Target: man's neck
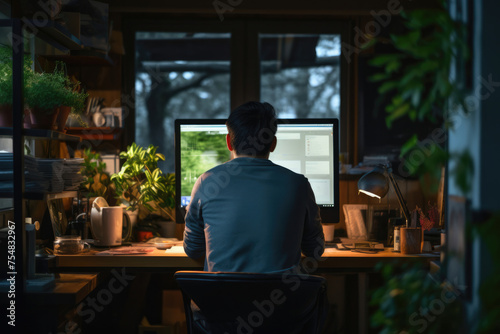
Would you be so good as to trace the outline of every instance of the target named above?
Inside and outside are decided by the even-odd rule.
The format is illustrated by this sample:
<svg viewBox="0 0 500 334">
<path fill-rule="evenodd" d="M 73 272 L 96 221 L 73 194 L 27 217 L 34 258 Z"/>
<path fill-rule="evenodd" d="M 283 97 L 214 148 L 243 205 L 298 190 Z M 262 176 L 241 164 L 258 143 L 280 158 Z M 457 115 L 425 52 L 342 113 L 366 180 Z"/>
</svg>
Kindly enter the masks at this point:
<svg viewBox="0 0 500 334">
<path fill-rule="evenodd" d="M 241 158 L 248 158 L 265 159 L 269 159 L 269 154 L 268 154 L 264 156 L 250 155 L 238 154 L 233 151 L 232 150 L 232 155 L 231 153 L 232 159 Z"/>
</svg>

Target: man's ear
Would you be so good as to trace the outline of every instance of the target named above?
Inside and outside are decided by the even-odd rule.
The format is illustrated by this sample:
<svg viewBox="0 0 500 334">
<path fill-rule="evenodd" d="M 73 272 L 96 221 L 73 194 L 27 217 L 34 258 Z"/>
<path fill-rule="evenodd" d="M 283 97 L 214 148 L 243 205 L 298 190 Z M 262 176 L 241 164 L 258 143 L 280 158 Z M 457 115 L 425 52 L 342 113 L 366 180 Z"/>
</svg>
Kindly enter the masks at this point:
<svg viewBox="0 0 500 334">
<path fill-rule="evenodd" d="M 270 147 L 270 152 L 273 152 L 275 150 L 277 143 L 277 138 L 275 135 L 274 137 Z"/>
<path fill-rule="evenodd" d="M 231 138 L 229 132 L 226 136 L 226 141 L 227 147 L 229 151 L 233 151 L 233 148 L 231 144 Z"/>
</svg>

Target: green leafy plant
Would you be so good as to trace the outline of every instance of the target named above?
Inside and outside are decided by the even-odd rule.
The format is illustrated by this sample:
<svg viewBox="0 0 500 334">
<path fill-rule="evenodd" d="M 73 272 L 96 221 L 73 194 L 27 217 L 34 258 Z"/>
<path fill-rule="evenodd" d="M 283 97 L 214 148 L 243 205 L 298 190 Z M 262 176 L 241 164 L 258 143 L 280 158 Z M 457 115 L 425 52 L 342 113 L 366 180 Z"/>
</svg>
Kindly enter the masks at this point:
<svg viewBox="0 0 500 334">
<path fill-rule="evenodd" d="M 393 121 L 406 115 L 413 121 L 427 119 L 435 123 L 442 122 L 450 110 L 449 106 L 460 104 L 467 110 L 464 101 L 465 96 L 463 85 L 459 80 L 453 79 L 450 75 L 453 62 L 460 56 L 467 55 L 468 50 L 464 41 L 465 32 L 463 24 L 452 19 L 448 11 L 440 0 L 441 8 L 434 8 L 420 9 L 401 13 L 404 30 L 401 34 L 391 34 L 389 40 L 379 41 L 391 44 L 396 51 L 392 53 L 376 55 L 371 61 L 371 65 L 382 68 L 382 71 L 372 76 L 371 80 L 382 83 L 377 91 L 383 95 L 389 94 L 392 98 L 386 109 L 387 115 L 386 120 L 387 126 L 391 127 Z"/>
<path fill-rule="evenodd" d="M 445 134 L 444 130 L 452 125 L 453 116 L 459 112 L 467 113 L 469 109 L 466 104 L 465 84 L 460 72 L 456 75 L 451 75 L 452 67 L 468 58 L 468 49 L 465 42 L 466 30 L 462 22 L 454 20 L 442 0 L 437 0 L 437 7 L 401 12 L 402 32 L 390 34 L 389 38 L 375 38 L 363 47 L 367 48 L 379 43 L 389 45 L 393 51 L 376 55 L 371 60 L 370 64 L 381 70 L 371 77 L 372 81 L 381 83 L 378 89 L 380 97 L 389 101 L 385 107 L 386 115 L 386 124 L 389 129 L 396 120 L 406 116 L 414 122 L 430 121 Z M 437 192 L 437 185 L 441 176 L 441 168 L 451 159 L 464 158 L 467 153 L 451 154 L 445 150 L 443 135 L 427 138 L 418 138 L 415 133 L 402 147 L 400 156 L 403 160 L 403 168 L 408 174 L 430 179 L 426 184 L 436 185 L 432 192 Z M 471 171 L 462 171 L 462 175 L 469 175 Z M 464 189 L 468 186 L 462 182 Z"/>
<path fill-rule="evenodd" d="M 55 112 L 55 108 L 61 106 L 65 98 L 66 82 L 65 77 L 57 73 L 34 73 L 29 82 L 27 83 L 25 96 L 26 102 L 30 108 L 38 108 L 48 114 Z"/>
<path fill-rule="evenodd" d="M 85 103 L 88 96 L 88 93 L 81 91 L 80 87 L 81 83 L 75 79 L 71 80 L 66 73 L 66 65 L 62 62 L 56 62 L 56 66 L 53 74 L 59 76 L 63 78 L 64 82 L 65 89 L 61 93 L 61 105 L 71 107 L 74 114 L 80 114 L 84 111 L 85 107 Z"/>
<path fill-rule="evenodd" d="M 12 104 L 13 89 L 12 82 L 12 68 L 13 64 L 12 59 L 12 49 L 4 46 L 0 46 L 0 104 L 5 104 L 9 105 Z M 26 82 L 28 77 L 32 74 L 31 65 L 32 63 L 29 55 L 24 55 L 23 69 L 24 73 L 24 81 Z"/>
<path fill-rule="evenodd" d="M 419 264 L 405 262 L 401 266 L 390 264 L 378 265 L 377 270 L 381 273 L 384 284 L 373 292 L 370 304 L 376 308 L 371 318 L 372 327 L 380 329 L 379 333 L 385 334 L 402 333 L 458 333 L 461 325 L 460 321 L 463 310 L 459 294 L 451 285 L 445 282 L 441 283 Z"/>
<path fill-rule="evenodd" d="M 55 70 L 51 73 L 44 72 L 42 73 L 34 73 L 27 82 L 26 89 L 26 103 L 32 108 L 39 108 L 49 114 L 53 113 L 55 108 L 61 106 L 67 106 L 71 107 L 77 112 L 83 111 L 86 99 L 89 94 L 75 90 L 75 85 L 79 85 L 79 82 L 73 83 L 64 72 L 62 63 L 57 63 Z"/>
<path fill-rule="evenodd" d="M 10 57 L 11 56 L 8 52 L 9 49 L 2 47 L 0 50 L 0 104 L 12 104 L 12 96 L 13 92 L 12 81 L 12 61 Z"/>
<path fill-rule="evenodd" d="M 86 193 L 87 197 L 104 197 L 109 202 L 113 199 L 114 189 L 114 185 L 111 181 L 109 173 L 106 170 L 106 165 L 102 160 L 99 153 L 94 153 L 89 148 L 84 150 L 84 162 L 80 165 L 82 166 L 80 172 L 84 179 L 80 186 Z"/>
<path fill-rule="evenodd" d="M 61 101 L 61 105 L 71 107 L 72 109 L 72 113 L 77 114 L 82 114 L 85 108 L 85 102 L 88 97 L 88 93 L 78 91 L 76 87 L 79 85 L 79 82 L 75 83 L 70 82 L 68 78 L 66 81 L 66 88 L 63 92 Z"/>
<path fill-rule="evenodd" d="M 116 192 L 121 202 L 127 206 L 127 210 L 133 210 L 144 208 L 151 212 L 159 210 L 161 215 L 175 221 L 175 215 L 173 209 L 175 205 L 175 178 L 173 174 L 164 174 L 158 167 L 158 161 L 165 159 L 163 155 L 157 152 L 157 147 L 151 145 L 147 148 L 143 148 L 132 142 L 132 145 L 128 146 L 126 151 L 120 153 L 120 158 L 125 160 L 119 173 L 111 175 L 111 179 L 114 183 L 116 187 Z"/>
</svg>

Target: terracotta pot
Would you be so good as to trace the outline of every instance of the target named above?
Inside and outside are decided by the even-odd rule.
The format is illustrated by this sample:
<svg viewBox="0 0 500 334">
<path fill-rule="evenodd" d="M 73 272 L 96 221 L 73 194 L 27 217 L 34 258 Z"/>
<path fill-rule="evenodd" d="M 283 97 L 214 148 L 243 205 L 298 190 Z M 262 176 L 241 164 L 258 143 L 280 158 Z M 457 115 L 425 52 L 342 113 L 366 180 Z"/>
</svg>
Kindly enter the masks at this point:
<svg viewBox="0 0 500 334">
<path fill-rule="evenodd" d="M 30 113 L 31 117 L 31 128 L 36 129 L 42 129 L 57 130 L 57 122 L 56 124 L 58 114 L 60 109 L 56 108 L 51 111 L 49 111 L 35 107 L 36 108 L 32 108 Z"/>
<path fill-rule="evenodd" d="M 57 130 L 61 132 L 65 132 L 65 126 L 68 118 L 71 111 L 71 107 L 65 106 L 60 106 L 59 108 L 59 112 L 57 118 Z"/>
<path fill-rule="evenodd" d="M 1 104 L 3 105 L 0 105 L 0 127 L 11 127 L 13 123 L 12 105 L 5 104 Z"/>
<path fill-rule="evenodd" d="M 12 105 L 3 104 L 1 105 L 0 106 L 0 127 L 12 127 L 13 123 L 13 120 Z M 24 111 L 23 120 L 23 127 L 26 128 L 30 128 L 31 126 L 30 113 L 29 109 L 25 109 Z"/>
</svg>

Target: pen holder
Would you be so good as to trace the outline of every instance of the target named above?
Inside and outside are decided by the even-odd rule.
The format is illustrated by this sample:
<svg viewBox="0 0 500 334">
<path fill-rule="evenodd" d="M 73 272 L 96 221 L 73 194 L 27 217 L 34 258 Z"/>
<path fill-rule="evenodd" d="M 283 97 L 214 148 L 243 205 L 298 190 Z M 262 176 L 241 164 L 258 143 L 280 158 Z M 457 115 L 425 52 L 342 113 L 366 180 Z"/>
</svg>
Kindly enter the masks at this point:
<svg viewBox="0 0 500 334">
<path fill-rule="evenodd" d="M 417 254 L 421 253 L 421 241 L 422 235 L 421 228 L 416 228 L 402 227 L 400 230 L 400 248 L 402 254 Z"/>
</svg>

